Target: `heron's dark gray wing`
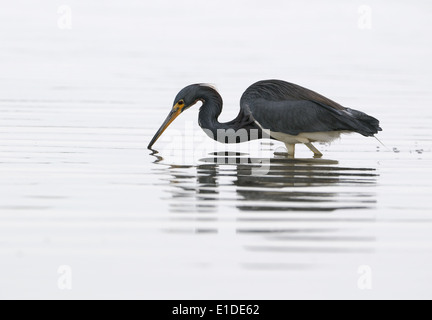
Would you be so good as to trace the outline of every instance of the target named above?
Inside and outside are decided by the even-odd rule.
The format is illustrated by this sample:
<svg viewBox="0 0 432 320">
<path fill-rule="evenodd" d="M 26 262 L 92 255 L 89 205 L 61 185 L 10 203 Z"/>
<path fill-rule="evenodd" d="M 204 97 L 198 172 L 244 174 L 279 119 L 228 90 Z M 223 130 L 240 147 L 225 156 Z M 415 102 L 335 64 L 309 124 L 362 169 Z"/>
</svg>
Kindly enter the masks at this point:
<svg viewBox="0 0 432 320">
<path fill-rule="evenodd" d="M 257 99 L 252 102 L 242 107 L 247 113 L 265 129 L 269 129 L 274 132 L 280 132 L 292 135 L 297 135 L 303 132 L 316 132 L 339 131 L 344 130 L 357 132 L 366 136 L 371 136 L 379 130 L 378 120 L 359 111 L 350 109 L 339 110 L 321 103 L 313 101 L 301 100 L 279 101 L 268 101 L 264 99 Z"/>
<path fill-rule="evenodd" d="M 281 80 L 262 80 L 251 85 L 243 94 L 241 100 L 241 104 L 246 104 L 254 101 L 258 99 L 263 99 L 267 101 L 295 101 L 304 100 L 317 102 L 338 110 L 343 110 L 347 109 L 334 101 L 316 92 L 292 83 Z"/>
</svg>

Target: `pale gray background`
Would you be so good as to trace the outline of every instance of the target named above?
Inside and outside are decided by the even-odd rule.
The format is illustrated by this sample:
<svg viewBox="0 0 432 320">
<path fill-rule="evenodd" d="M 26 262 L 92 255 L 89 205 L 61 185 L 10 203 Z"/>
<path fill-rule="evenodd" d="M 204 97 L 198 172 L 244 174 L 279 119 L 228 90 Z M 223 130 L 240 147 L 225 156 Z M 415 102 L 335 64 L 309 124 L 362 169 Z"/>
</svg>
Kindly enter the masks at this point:
<svg viewBox="0 0 432 320">
<path fill-rule="evenodd" d="M 431 186 L 432 65 L 431 60 L 432 5 L 430 1 L 192 1 L 41 1 L 1 1 L 0 8 L 0 298 L 116 298 L 173 299 L 404 298 L 431 298 L 432 229 L 430 204 Z M 374 185 L 332 185 L 306 188 L 332 197 L 340 210 L 322 214 L 318 205 L 299 202 L 291 205 L 317 207 L 307 211 L 248 211 L 240 208 L 259 204 L 241 200 L 241 188 L 235 187 L 235 176 L 218 176 L 220 185 L 208 201 L 200 197 L 196 166 L 200 157 L 214 151 L 214 146 L 196 126 L 197 107 L 182 115 L 157 144 L 165 160 L 157 163 L 145 148 L 172 105 L 175 94 L 185 85 L 196 82 L 214 82 L 227 103 L 220 120 L 232 119 L 237 113 L 239 96 L 252 82 L 268 78 L 284 79 L 313 89 L 347 106 L 358 108 L 381 119 L 383 130 L 378 137 L 396 154 L 384 148 L 374 139 L 352 134 L 330 146 L 319 146 L 327 159 L 338 160 L 341 167 L 376 168 L 379 175 Z M 357 269 L 364 264 L 372 269 L 373 290 L 359 290 Z M 60 290 L 58 268 L 64 264 L 72 269 L 72 290 Z M 58 28 L 59 6 L 68 4 L 72 11 L 71 30 Z M 361 29 L 359 6 L 370 5 L 372 29 Z M 342 209 L 356 204 L 356 193 L 372 198 L 369 209 Z M 186 154 L 182 142 L 186 128 L 196 137 Z M 258 142 L 237 147 L 252 154 L 262 148 Z M 312 156 L 306 148 L 298 147 L 299 158 Z M 275 208 L 286 204 L 269 201 L 265 205 Z M 218 150 L 236 150 L 236 146 L 218 146 Z M 297 188 L 280 189 L 286 193 Z M 277 230 L 295 230 L 280 234 Z"/>
</svg>

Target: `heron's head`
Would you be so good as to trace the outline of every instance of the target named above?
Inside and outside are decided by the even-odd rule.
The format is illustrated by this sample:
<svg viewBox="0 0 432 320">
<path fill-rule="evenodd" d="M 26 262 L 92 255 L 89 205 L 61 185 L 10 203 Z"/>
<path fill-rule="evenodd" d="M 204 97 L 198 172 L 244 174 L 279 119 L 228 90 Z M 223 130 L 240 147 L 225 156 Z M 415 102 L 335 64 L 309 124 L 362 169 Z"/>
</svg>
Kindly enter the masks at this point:
<svg viewBox="0 0 432 320">
<path fill-rule="evenodd" d="M 194 105 L 199 101 L 202 100 L 201 96 L 201 92 L 204 87 L 209 87 L 208 85 L 200 84 L 194 84 L 188 86 L 184 88 L 179 92 L 175 98 L 172 109 L 167 117 L 159 129 L 156 133 L 148 146 L 149 150 L 163 133 L 170 124 L 183 112 Z"/>
<path fill-rule="evenodd" d="M 200 94 L 199 93 L 201 86 L 200 84 L 194 84 L 186 87 L 181 90 L 176 96 L 174 100 L 173 107 L 173 109 L 179 109 L 180 113 L 186 110 L 195 104 L 200 100 L 199 96 Z"/>
</svg>

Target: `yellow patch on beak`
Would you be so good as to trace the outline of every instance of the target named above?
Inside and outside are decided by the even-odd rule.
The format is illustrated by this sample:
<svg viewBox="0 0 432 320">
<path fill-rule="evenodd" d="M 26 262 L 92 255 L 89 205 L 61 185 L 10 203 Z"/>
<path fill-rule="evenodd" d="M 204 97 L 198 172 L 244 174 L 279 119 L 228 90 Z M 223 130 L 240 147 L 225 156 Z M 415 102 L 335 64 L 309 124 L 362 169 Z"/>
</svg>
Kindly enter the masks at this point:
<svg viewBox="0 0 432 320">
<path fill-rule="evenodd" d="M 162 125 L 156 133 L 151 141 L 148 146 L 149 150 L 150 149 L 168 127 L 182 112 L 185 107 L 185 104 L 183 100 L 180 100 L 179 102 L 174 105 L 171 111 L 165 120 Z"/>
<path fill-rule="evenodd" d="M 173 108 L 172 110 L 167 117 L 162 125 L 156 133 L 148 146 L 149 150 L 166 129 L 180 114 L 182 110 L 183 106 L 178 106 L 178 104 L 176 104 Z"/>
<path fill-rule="evenodd" d="M 177 111 L 181 113 L 185 105 L 184 103 L 180 104 L 181 103 L 176 103 L 173 108 L 173 111 L 176 112 L 177 112 Z"/>
</svg>

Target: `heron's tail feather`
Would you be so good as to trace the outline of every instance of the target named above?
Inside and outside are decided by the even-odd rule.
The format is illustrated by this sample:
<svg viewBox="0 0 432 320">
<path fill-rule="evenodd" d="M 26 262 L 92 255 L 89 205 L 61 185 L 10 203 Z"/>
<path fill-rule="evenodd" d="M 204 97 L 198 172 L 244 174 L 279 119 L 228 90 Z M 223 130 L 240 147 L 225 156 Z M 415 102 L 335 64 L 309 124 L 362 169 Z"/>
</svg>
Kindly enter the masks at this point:
<svg viewBox="0 0 432 320">
<path fill-rule="evenodd" d="M 354 130 L 355 131 L 365 136 L 373 136 L 383 129 L 379 125 L 379 120 L 360 111 L 348 108 L 345 110 L 353 119 L 355 123 L 351 124 Z"/>
</svg>

